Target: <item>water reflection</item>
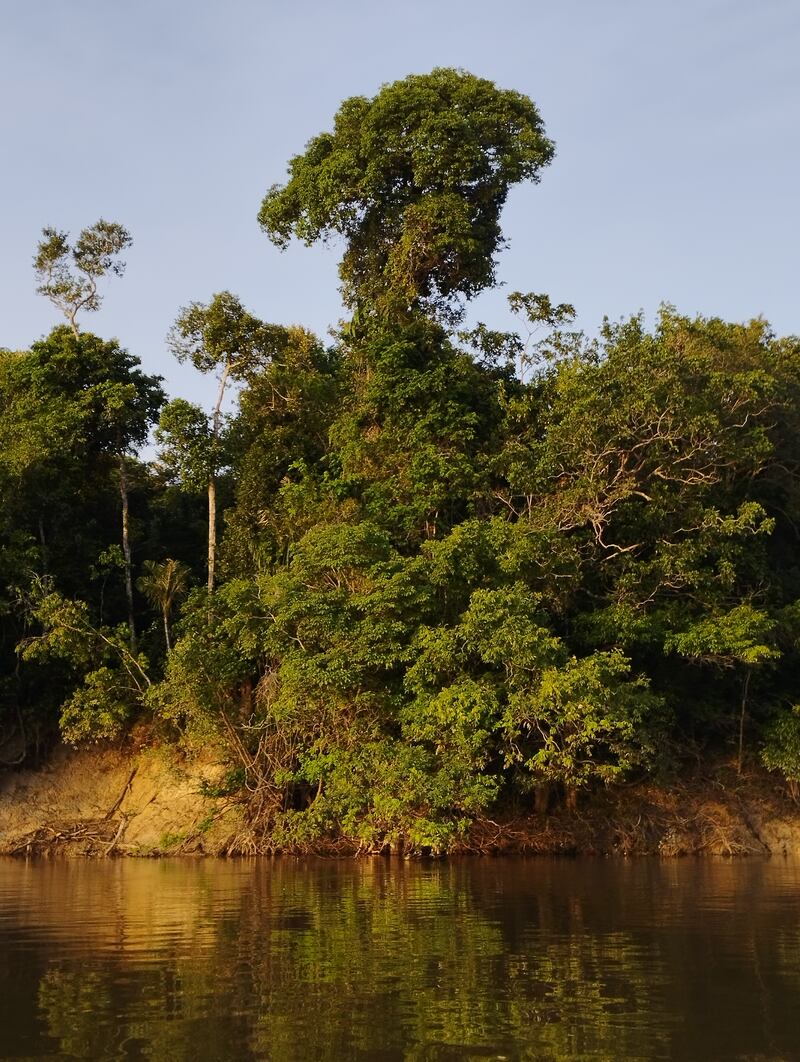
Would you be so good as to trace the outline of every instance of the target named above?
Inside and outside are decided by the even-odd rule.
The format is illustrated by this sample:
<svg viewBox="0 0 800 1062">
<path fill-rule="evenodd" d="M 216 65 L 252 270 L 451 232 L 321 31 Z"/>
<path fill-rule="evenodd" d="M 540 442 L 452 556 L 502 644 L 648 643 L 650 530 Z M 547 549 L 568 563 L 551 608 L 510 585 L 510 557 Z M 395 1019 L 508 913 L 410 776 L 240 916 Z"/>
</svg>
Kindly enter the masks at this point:
<svg viewBox="0 0 800 1062">
<path fill-rule="evenodd" d="M 295 1059 L 785 1059 L 800 1058 L 800 868 L 783 862 L 469 861 L 428 866 L 380 861 L 312 863 L 267 860 L 247 862 L 0 863 L 0 1058 L 166 1059 Z"/>
</svg>

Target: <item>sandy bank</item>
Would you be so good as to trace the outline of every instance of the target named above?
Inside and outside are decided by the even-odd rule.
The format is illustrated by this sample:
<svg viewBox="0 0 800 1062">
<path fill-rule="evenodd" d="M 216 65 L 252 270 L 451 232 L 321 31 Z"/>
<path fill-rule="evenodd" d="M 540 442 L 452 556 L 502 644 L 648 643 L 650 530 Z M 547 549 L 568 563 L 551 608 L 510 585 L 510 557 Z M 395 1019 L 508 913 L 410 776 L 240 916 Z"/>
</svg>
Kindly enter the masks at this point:
<svg viewBox="0 0 800 1062">
<path fill-rule="evenodd" d="M 0 854 L 32 855 L 56 853 L 98 856 L 177 854 L 183 852 L 221 854 L 236 832 L 237 810 L 224 800 L 203 796 L 202 786 L 220 779 L 222 767 L 204 760 L 184 761 L 167 750 L 126 751 L 96 748 L 79 750 L 59 748 L 45 765 L 37 769 L 6 773 L 0 777 Z"/>
<path fill-rule="evenodd" d="M 47 764 L 35 770 L 9 771 L 0 776 L 0 855 L 149 856 L 168 854 L 226 855 L 249 854 L 270 848 L 247 827 L 244 805 L 234 798 L 206 795 L 225 769 L 210 759 L 183 760 L 170 748 L 135 751 L 112 749 L 57 750 Z M 759 773 L 740 779 L 730 770 L 718 769 L 712 777 L 685 779 L 663 787 L 645 783 L 592 795 L 570 811 L 557 806 L 546 815 L 509 814 L 477 822 L 459 849 L 464 852 L 492 853 L 629 855 L 800 855 L 800 807 L 790 801 L 771 777 Z M 364 852 L 364 847 L 343 839 L 315 849 L 340 854 Z"/>
</svg>

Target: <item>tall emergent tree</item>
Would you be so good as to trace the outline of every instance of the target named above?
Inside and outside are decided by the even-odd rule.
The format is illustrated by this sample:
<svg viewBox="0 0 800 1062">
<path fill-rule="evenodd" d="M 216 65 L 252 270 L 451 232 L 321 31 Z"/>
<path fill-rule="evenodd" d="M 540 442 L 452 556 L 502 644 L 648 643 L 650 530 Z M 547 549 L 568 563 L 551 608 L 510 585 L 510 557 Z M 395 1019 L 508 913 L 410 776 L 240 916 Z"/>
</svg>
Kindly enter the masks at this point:
<svg viewBox="0 0 800 1062">
<path fill-rule="evenodd" d="M 68 233 L 49 227 L 43 228 L 43 239 L 39 242 L 34 260 L 34 268 L 39 282 L 37 292 L 48 297 L 67 319 L 74 334 L 78 335 L 77 315 L 83 311 L 98 311 L 103 299 L 98 290 L 98 280 L 109 274 L 122 277 L 126 264 L 118 256 L 133 243 L 129 232 L 121 224 L 101 219 L 93 225 L 82 230 L 74 244 L 70 246 Z"/>
<path fill-rule="evenodd" d="M 448 319 L 458 318 L 457 296 L 469 298 L 495 281 L 495 255 L 504 243 L 498 219 L 511 186 L 523 180 L 538 180 L 540 171 L 555 155 L 534 102 L 518 92 L 498 89 L 492 82 L 459 70 L 441 68 L 383 86 L 374 98 L 352 97 L 342 104 L 334 120 L 334 132 L 317 135 L 290 163 L 288 183 L 271 187 L 262 204 L 258 220 L 273 242 L 283 249 L 293 235 L 309 244 L 337 233 L 346 241 L 340 273 L 348 306 L 367 315 L 379 312 L 402 316 L 419 308 L 437 311 Z"/>
<path fill-rule="evenodd" d="M 218 389 L 209 424 L 199 409 L 179 399 L 166 408 L 160 434 L 171 464 L 183 478 L 194 479 L 199 475 L 205 478 L 208 497 L 208 591 L 214 590 L 217 545 L 216 481 L 220 462 L 220 448 L 223 419 L 222 408 L 227 386 L 231 381 L 242 380 L 268 359 L 271 342 L 276 334 L 283 335 L 283 330 L 267 325 L 246 311 L 238 298 L 230 292 L 220 292 L 207 304 L 195 302 L 183 309 L 170 333 L 168 342 L 179 362 L 189 361 L 202 373 L 218 372 Z"/>
<path fill-rule="evenodd" d="M 34 259 L 34 269 L 39 282 L 37 292 L 46 296 L 66 317 L 75 337 L 79 339 L 78 314 L 83 311 L 98 311 L 103 299 L 98 290 L 98 281 L 109 274 L 121 277 L 127 264 L 118 256 L 133 244 L 131 234 L 121 224 L 101 219 L 93 225 L 82 230 L 73 246 L 69 242 L 69 234 L 51 227 L 45 228 Z M 122 538 L 131 648 L 135 649 L 136 636 L 134 614 L 132 564 L 130 540 L 129 487 L 126 463 L 126 448 L 122 442 L 126 430 L 120 425 L 118 455 L 119 481 L 122 515 Z M 117 419 L 124 414 L 127 399 L 117 396 Z"/>
</svg>

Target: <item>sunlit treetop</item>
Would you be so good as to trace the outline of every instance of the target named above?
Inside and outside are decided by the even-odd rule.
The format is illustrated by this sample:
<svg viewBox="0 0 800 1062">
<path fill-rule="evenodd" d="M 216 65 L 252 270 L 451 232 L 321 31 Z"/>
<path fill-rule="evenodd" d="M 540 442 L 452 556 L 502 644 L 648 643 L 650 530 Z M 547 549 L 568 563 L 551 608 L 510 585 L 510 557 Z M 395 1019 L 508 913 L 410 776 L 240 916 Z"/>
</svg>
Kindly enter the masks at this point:
<svg viewBox="0 0 800 1062">
<path fill-rule="evenodd" d="M 499 220 L 510 186 L 525 180 L 538 181 L 541 169 L 553 159 L 554 151 L 534 102 L 519 92 L 499 89 L 491 81 L 454 69 L 441 68 L 383 86 L 374 98 L 353 97 L 343 102 L 335 117 L 333 132 L 320 134 L 309 142 L 304 153 L 290 160 L 288 183 L 271 187 L 262 204 L 258 221 L 275 244 L 284 249 L 293 235 L 307 244 L 341 234 L 346 249 L 340 267 L 344 299 L 351 308 L 395 316 L 419 309 L 457 320 L 460 299 L 468 299 L 495 282 L 496 252 L 504 245 Z"/>
<path fill-rule="evenodd" d="M 93 225 L 82 230 L 73 246 L 69 242 L 69 234 L 50 227 L 44 227 L 34 260 L 34 268 L 38 282 L 37 293 L 45 295 L 65 315 L 76 337 L 78 333 L 77 315 L 83 311 L 98 311 L 102 302 L 97 281 L 109 274 L 122 277 L 126 263 L 119 258 L 120 254 L 131 246 L 133 241 L 127 229 L 118 223 L 101 219 Z"/>
</svg>

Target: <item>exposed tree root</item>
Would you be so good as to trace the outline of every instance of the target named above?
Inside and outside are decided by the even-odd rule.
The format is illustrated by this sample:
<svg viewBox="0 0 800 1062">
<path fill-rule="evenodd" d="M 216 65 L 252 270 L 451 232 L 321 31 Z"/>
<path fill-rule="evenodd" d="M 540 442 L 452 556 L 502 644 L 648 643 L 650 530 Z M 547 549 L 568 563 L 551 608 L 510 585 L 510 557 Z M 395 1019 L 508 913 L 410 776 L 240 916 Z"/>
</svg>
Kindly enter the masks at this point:
<svg viewBox="0 0 800 1062">
<path fill-rule="evenodd" d="M 8 854 L 29 857 L 49 857 L 66 852 L 90 856 L 109 855 L 117 844 L 127 822 L 126 817 L 118 819 L 101 818 L 68 823 L 45 824 L 21 838 Z"/>
<path fill-rule="evenodd" d="M 800 809 L 763 771 L 740 778 L 733 769 L 721 768 L 714 773 L 675 780 L 670 784 L 644 783 L 604 790 L 583 797 L 573 808 L 555 805 L 546 813 L 514 806 L 477 820 L 450 849 L 450 854 L 501 855 L 643 855 L 676 856 L 694 854 L 736 856 L 800 852 Z M 440 854 L 406 847 L 402 838 L 365 840 L 342 833 L 289 842 L 275 831 L 275 803 L 267 791 L 237 792 L 224 801 L 184 795 L 174 809 L 164 798 L 161 774 L 144 780 L 146 768 L 140 768 L 137 783 L 145 791 L 126 804 L 138 767 L 124 773 L 104 799 L 110 803 L 105 815 L 95 810 L 90 817 L 49 820 L 7 839 L 2 851 L 20 857 L 85 856 L 105 857 L 203 854 L 225 856 L 277 855 L 347 857 L 386 855 L 409 857 Z M 144 844 L 136 826 L 157 807 L 158 825 Z M 46 804 L 58 806 L 52 792 Z"/>
</svg>

